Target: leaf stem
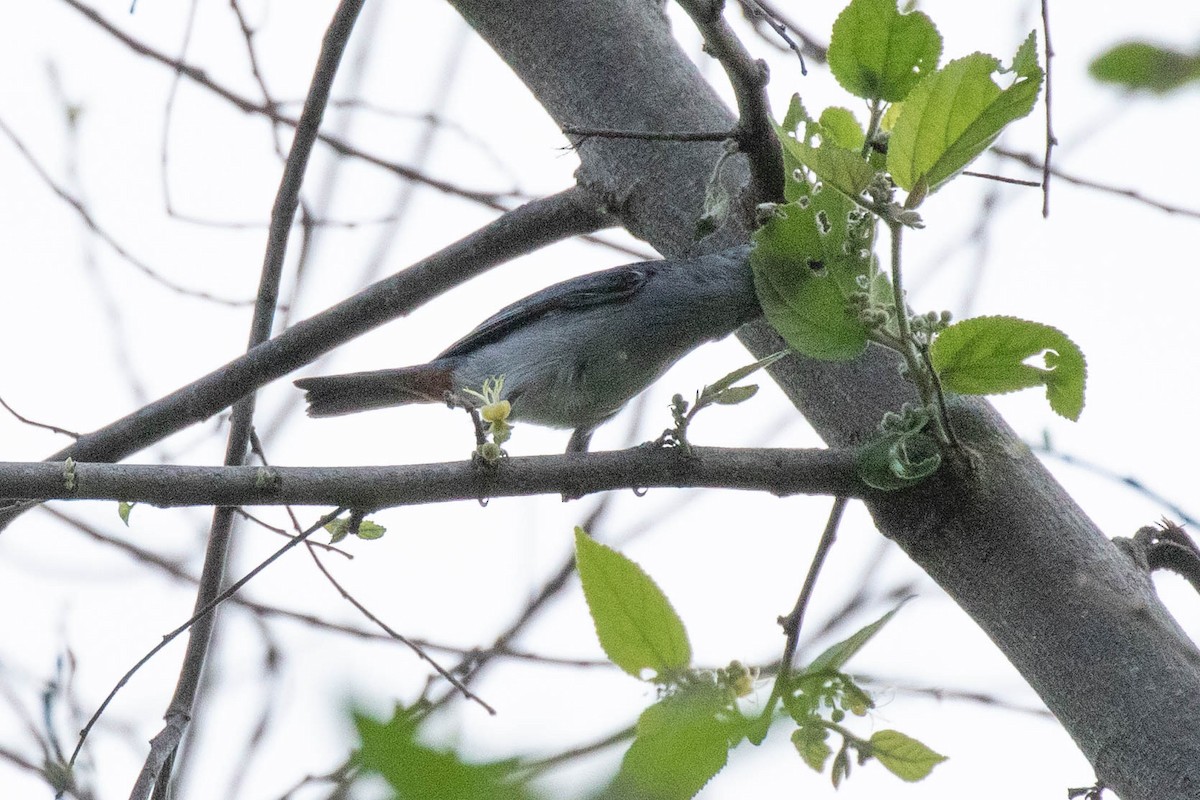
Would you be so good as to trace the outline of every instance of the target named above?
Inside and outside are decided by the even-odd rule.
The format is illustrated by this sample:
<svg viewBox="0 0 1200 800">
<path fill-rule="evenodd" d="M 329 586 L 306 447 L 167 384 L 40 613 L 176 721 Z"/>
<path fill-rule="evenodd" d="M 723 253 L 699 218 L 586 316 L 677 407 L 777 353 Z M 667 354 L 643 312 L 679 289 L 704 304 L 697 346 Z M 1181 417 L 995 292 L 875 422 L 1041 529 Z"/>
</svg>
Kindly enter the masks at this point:
<svg viewBox="0 0 1200 800">
<path fill-rule="evenodd" d="M 949 440 L 949 444 L 956 449 L 960 449 L 961 445 L 957 438 L 949 417 L 943 388 L 939 376 L 933 367 L 928 344 L 921 344 L 920 349 L 921 356 L 932 385 L 937 403 L 938 414 Z"/>
<path fill-rule="evenodd" d="M 901 256 L 903 224 L 897 221 L 887 220 L 891 241 L 891 276 L 897 325 L 901 346 L 899 350 L 908 368 L 908 373 L 918 389 L 923 404 L 927 407 L 934 406 L 937 412 L 933 416 L 935 432 L 941 445 L 957 448 L 958 442 L 949 430 L 949 422 L 940 384 L 921 346 L 916 343 L 911 328 L 909 313 L 902 282 Z"/>
<path fill-rule="evenodd" d="M 870 154 L 872 141 L 878 133 L 884 112 L 885 104 L 883 100 L 876 98 L 871 101 L 870 106 L 870 115 L 865 137 L 861 153 L 861 157 L 865 160 Z"/>
</svg>

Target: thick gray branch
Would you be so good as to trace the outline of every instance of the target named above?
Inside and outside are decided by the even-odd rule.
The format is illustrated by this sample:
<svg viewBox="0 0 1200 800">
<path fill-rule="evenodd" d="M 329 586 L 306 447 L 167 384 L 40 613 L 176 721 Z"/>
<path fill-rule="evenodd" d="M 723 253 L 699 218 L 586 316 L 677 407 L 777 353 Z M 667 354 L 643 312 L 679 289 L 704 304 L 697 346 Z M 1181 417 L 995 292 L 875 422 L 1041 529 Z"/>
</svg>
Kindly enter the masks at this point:
<svg viewBox="0 0 1200 800">
<path fill-rule="evenodd" d="M 897 541 L 978 622 L 1047 703 L 1095 767 L 1100 779 L 1127 800 L 1193 800 L 1200 795 L 1200 674 L 1196 651 L 1157 599 L 1150 582 L 1104 536 L 985 402 L 968 402 L 956 407 L 957 428 L 976 453 L 976 472 L 943 477 L 923 490 L 869 503 L 881 532 Z M 451 0 L 463 15 L 509 64 L 557 123 L 630 130 L 725 130 L 735 122 L 672 39 L 663 16 L 646 0 L 553 0 Z M 717 145 L 634 142 L 592 138 L 579 148 L 582 178 L 611 198 L 628 227 L 666 254 L 691 248 L 690 236 L 702 208 L 704 182 L 718 153 Z M 886 356 L 875 349 L 851 364 L 825 364 L 795 358 L 779 362 L 770 372 L 831 447 L 860 443 L 876 426 L 883 410 L 895 410 L 913 395 Z M 763 324 L 744 327 L 739 336 L 759 358 L 780 348 L 778 338 Z M 740 234 L 728 229 L 704 241 L 705 248 L 720 248 Z"/>
</svg>

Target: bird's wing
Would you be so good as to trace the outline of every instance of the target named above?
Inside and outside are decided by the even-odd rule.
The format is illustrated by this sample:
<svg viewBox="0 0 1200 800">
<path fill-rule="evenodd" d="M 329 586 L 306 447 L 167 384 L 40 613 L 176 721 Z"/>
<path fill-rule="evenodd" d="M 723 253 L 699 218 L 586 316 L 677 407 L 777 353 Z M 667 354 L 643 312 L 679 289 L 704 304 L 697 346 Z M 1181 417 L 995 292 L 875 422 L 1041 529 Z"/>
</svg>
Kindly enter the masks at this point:
<svg viewBox="0 0 1200 800">
<path fill-rule="evenodd" d="M 620 301 L 637 293 L 658 268 L 660 262 L 641 262 L 618 267 L 577 277 L 545 288 L 499 311 L 444 351 L 439 357 L 461 356 L 493 342 L 545 315 L 565 310 L 603 305 Z"/>
</svg>

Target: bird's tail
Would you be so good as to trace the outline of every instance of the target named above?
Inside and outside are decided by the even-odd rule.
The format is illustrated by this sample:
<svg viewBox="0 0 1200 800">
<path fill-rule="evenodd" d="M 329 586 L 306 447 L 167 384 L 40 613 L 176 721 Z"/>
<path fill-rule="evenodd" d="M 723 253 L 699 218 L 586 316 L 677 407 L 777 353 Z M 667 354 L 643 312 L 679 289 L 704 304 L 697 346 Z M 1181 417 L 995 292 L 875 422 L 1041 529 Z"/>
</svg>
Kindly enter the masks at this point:
<svg viewBox="0 0 1200 800">
<path fill-rule="evenodd" d="M 294 381 L 296 386 L 306 391 L 306 399 L 309 404 L 307 414 L 313 417 L 337 416 L 367 410 L 413 403 L 442 402 L 453 386 L 452 371 L 447 364 L 436 361 L 426 364 L 403 368 L 306 378 Z"/>
</svg>

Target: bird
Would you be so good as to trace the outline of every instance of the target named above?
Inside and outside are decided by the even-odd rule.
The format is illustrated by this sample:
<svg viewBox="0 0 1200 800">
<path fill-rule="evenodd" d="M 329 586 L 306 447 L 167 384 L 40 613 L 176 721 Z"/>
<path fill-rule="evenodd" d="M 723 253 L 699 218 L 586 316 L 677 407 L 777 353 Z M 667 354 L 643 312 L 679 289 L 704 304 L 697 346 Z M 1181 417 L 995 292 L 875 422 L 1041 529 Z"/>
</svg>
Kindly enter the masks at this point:
<svg viewBox="0 0 1200 800">
<path fill-rule="evenodd" d="M 427 363 L 413 366 L 298 379 L 293 383 L 306 392 L 309 417 L 327 417 L 413 403 L 448 402 L 475 408 L 482 404 L 479 387 L 502 377 L 500 399 L 510 402 L 512 420 L 573 431 L 567 452 L 585 452 L 596 429 L 685 355 L 705 342 L 720 339 L 763 314 L 756 295 L 747 245 L 695 257 L 637 262 L 575 277 L 540 290 L 498 311 Z"/>
</svg>

